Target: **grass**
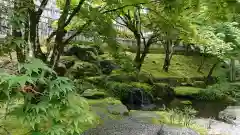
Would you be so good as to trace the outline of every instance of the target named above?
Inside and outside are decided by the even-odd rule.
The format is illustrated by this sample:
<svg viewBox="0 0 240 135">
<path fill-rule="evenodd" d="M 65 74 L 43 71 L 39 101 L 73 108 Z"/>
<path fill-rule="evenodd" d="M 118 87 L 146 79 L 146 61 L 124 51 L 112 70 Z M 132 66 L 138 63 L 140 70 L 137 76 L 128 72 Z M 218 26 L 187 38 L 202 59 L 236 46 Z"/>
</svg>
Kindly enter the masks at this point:
<svg viewBox="0 0 240 135">
<path fill-rule="evenodd" d="M 198 77 L 206 76 L 208 73 L 211 67 L 214 62 L 214 58 L 207 58 L 201 70 L 201 72 L 198 72 L 197 70 L 201 62 L 202 57 L 200 56 L 193 56 L 177 55 L 173 55 L 173 59 L 172 57 L 170 68 L 168 73 L 163 71 L 162 68 L 162 67 L 164 63 L 165 54 L 152 54 L 152 53 L 147 55 L 141 69 L 142 72 L 146 73 L 146 72 L 151 74 L 155 77 L 179 77 L 183 78 Z M 106 59 L 111 59 L 111 56 L 107 53 L 105 53 L 105 54 L 100 57 Z M 127 52 L 128 55 L 133 58 L 135 57 L 135 53 Z"/>
<path fill-rule="evenodd" d="M 159 123 L 161 124 L 161 123 L 172 126 L 181 127 L 186 127 L 198 132 L 199 133 L 201 134 L 199 135 L 206 135 L 207 133 L 207 129 L 204 128 L 198 125 L 191 122 L 192 120 L 192 118 L 184 117 L 186 116 L 179 115 L 179 113 L 175 112 L 171 113 L 173 112 L 165 111 L 159 111 L 158 110 L 157 115 L 158 113 L 161 119 L 159 119 Z M 184 123 L 184 120 L 189 121 L 186 123 Z M 155 122 L 157 122 L 156 120 Z"/>
<path fill-rule="evenodd" d="M 201 61 L 201 57 L 199 56 L 191 56 L 177 55 L 173 55 L 173 59 L 172 57 L 170 68 L 168 73 L 163 71 L 162 68 L 162 67 L 164 63 L 164 59 L 165 55 L 163 54 L 148 54 L 148 55 L 145 60 L 142 67 L 142 71 L 145 72 L 151 73 L 154 77 L 183 77 L 185 78 L 206 76 L 212 64 L 213 59 L 209 58 L 204 65 L 200 73 L 197 71 L 198 67 L 199 66 Z"/>
<path fill-rule="evenodd" d="M 180 86 L 182 87 L 177 87 L 174 89 L 176 96 L 192 96 L 196 95 L 200 93 L 202 89 L 201 88 L 191 87 L 186 87 Z"/>
</svg>

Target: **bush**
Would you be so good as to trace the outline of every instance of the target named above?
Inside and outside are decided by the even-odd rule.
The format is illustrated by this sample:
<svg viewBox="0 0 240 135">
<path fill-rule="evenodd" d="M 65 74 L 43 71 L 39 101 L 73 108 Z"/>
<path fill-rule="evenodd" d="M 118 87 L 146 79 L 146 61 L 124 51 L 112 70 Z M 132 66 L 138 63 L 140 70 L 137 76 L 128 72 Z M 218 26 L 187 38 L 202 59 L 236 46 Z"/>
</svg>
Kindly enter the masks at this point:
<svg viewBox="0 0 240 135">
<path fill-rule="evenodd" d="M 72 81 L 67 78 L 63 77 L 58 77 L 54 71 L 46 66 L 43 62 L 37 59 L 34 59 L 29 62 L 22 65 L 20 65 L 20 69 L 17 75 L 10 75 L 6 73 L 0 74 L 0 92 L 1 98 L 4 102 L 8 102 L 13 100 L 17 98 L 24 100 L 23 103 L 18 105 L 14 104 L 8 108 L 14 108 L 7 112 L 7 116 L 14 116 L 18 118 L 17 121 L 20 121 L 30 129 L 29 134 L 42 134 L 47 135 L 51 134 L 66 135 L 72 135 L 79 134 L 91 126 L 96 122 L 94 115 L 90 114 L 88 103 L 82 98 L 78 95 Z"/>
<path fill-rule="evenodd" d="M 130 91 L 131 90 L 134 88 L 140 88 L 144 90 L 146 92 L 150 93 L 150 92 L 152 88 L 151 86 L 145 83 L 134 82 L 126 83 L 117 82 L 109 81 L 106 86 L 108 90 L 114 97 L 118 97 L 118 98 L 122 99 L 126 97 Z"/>
<path fill-rule="evenodd" d="M 216 85 L 209 86 L 205 89 L 201 90 L 198 94 L 197 98 L 201 100 L 223 100 L 227 99 L 227 100 L 231 99 L 235 100 L 235 99 L 239 98 L 240 91 L 239 91 L 238 87 L 235 86 L 230 84 L 231 83 L 225 82 L 221 82 L 223 83 L 214 84 Z"/>
</svg>

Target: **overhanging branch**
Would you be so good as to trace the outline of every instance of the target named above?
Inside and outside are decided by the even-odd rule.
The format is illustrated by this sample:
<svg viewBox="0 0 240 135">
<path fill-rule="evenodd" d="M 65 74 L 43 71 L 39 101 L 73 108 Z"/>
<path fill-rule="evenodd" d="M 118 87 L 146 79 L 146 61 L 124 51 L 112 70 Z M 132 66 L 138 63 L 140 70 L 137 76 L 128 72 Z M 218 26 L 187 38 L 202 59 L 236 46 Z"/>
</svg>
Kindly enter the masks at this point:
<svg viewBox="0 0 240 135">
<path fill-rule="evenodd" d="M 39 20 L 42 14 L 44 9 L 46 6 L 48 2 L 48 0 L 43 0 L 41 3 L 39 8 L 37 12 L 36 13 L 36 21 L 40 21 Z"/>
<path fill-rule="evenodd" d="M 80 34 L 81 34 L 85 27 L 86 28 L 92 21 L 93 20 L 88 20 L 85 24 L 80 27 L 76 32 L 63 42 L 65 43 L 63 44 L 68 44 L 73 38 Z"/>
<path fill-rule="evenodd" d="M 65 27 L 70 23 L 72 19 L 80 10 L 82 6 L 85 1 L 86 0 L 80 0 L 76 8 L 74 8 L 73 12 L 72 12 L 65 23 Z"/>
</svg>

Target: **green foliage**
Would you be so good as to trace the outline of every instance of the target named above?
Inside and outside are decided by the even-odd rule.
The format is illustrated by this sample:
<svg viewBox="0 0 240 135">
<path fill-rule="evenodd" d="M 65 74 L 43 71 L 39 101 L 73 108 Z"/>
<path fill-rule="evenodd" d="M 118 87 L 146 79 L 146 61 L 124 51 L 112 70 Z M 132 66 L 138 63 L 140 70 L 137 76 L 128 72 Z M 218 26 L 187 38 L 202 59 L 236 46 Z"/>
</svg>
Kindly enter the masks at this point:
<svg viewBox="0 0 240 135">
<path fill-rule="evenodd" d="M 125 82 L 117 82 L 110 81 L 106 82 L 106 88 L 112 95 L 121 99 L 126 97 L 129 92 L 134 88 L 140 88 L 144 90 L 146 91 L 144 92 L 150 92 L 152 88 L 151 86 L 145 83 L 135 82 L 123 83 Z"/>
<path fill-rule="evenodd" d="M 198 94 L 197 98 L 201 100 L 207 100 L 211 101 L 216 100 L 223 100 L 231 102 L 236 100 L 239 99 L 240 95 L 240 93 L 239 88 L 227 82 L 220 82 L 222 83 L 218 83 L 211 86 L 209 86 L 205 89 L 201 90 Z"/>
<path fill-rule="evenodd" d="M 31 128 L 31 133 L 37 133 L 47 135 L 69 135 L 78 134 L 82 132 L 95 123 L 93 115 L 89 112 L 88 103 L 75 92 L 75 88 L 72 82 L 68 78 L 55 76 L 57 75 L 41 61 L 36 59 L 33 59 L 27 63 L 20 66 L 19 70 L 19 74 L 15 75 L 10 75 L 6 73 L 1 73 L 1 84 L 0 91 L 1 97 L 5 97 L 6 102 L 16 98 L 24 99 L 24 103 L 19 105 L 9 112 L 9 115 L 17 117 L 23 124 Z M 29 86 L 31 89 L 26 90 Z"/>
<path fill-rule="evenodd" d="M 121 99 L 127 96 L 126 94 L 130 91 L 128 90 L 131 90 L 132 87 L 126 83 L 116 82 L 112 82 L 110 81 L 106 83 L 107 91 L 108 89 L 110 94 L 111 93 L 112 95 Z"/>
</svg>

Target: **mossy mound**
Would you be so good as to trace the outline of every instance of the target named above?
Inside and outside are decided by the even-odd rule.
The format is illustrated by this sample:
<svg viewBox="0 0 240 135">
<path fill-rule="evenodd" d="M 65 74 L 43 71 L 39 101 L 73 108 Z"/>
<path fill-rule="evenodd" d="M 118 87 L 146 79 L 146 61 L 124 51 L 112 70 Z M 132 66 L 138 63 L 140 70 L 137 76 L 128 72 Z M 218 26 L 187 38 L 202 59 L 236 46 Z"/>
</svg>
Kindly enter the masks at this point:
<svg viewBox="0 0 240 135">
<path fill-rule="evenodd" d="M 176 96 L 181 97 L 191 98 L 195 98 L 201 91 L 202 89 L 201 88 L 191 87 L 186 87 L 180 86 L 182 87 L 177 87 L 174 89 Z"/>
<path fill-rule="evenodd" d="M 97 114 L 102 122 L 108 120 L 112 120 L 121 119 L 126 115 L 128 115 L 128 110 L 126 106 L 122 104 L 122 102 L 121 101 L 114 98 L 110 98 L 109 96 L 109 98 L 93 100 L 92 99 L 88 99 L 87 102 L 89 103 L 91 110 Z"/>
</svg>

